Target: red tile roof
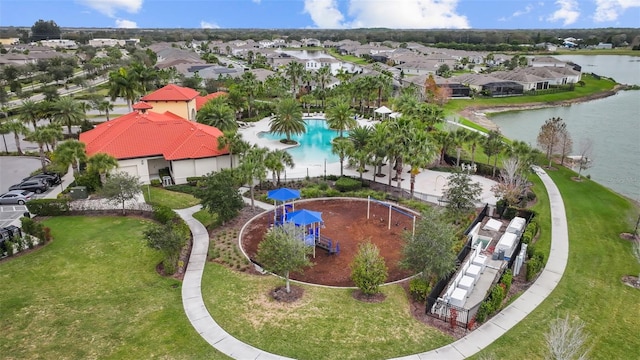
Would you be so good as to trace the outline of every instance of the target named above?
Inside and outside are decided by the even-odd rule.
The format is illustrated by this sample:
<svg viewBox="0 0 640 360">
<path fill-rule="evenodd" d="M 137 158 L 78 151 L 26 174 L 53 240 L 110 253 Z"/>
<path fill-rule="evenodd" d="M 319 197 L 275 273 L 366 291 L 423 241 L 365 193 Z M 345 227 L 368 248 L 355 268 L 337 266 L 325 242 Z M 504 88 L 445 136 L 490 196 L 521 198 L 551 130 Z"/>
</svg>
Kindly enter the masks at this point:
<svg viewBox="0 0 640 360">
<path fill-rule="evenodd" d="M 143 101 L 142 101 L 134 104 L 133 104 L 132 108 L 135 110 L 145 110 L 152 109 L 153 107 L 153 106 Z"/>
<path fill-rule="evenodd" d="M 200 96 L 196 97 L 196 110 L 198 110 L 204 106 L 204 104 L 210 100 L 218 97 L 222 95 L 227 95 L 227 93 L 225 92 L 219 91 L 207 95 L 205 96 Z"/>
<path fill-rule="evenodd" d="M 162 156 L 167 160 L 194 159 L 211 157 L 228 154 L 226 149 L 218 150 L 218 138 L 224 135 L 217 128 L 184 119 L 170 112 L 160 113 L 149 111 L 143 114 L 136 111 L 101 124 L 89 131 L 80 134 L 80 141 L 85 143 L 87 155 L 91 156 L 97 153 L 106 153 L 113 156 L 117 159 L 124 159 L 154 156 Z"/>
<path fill-rule="evenodd" d="M 182 87 L 173 84 L 169 84 L 145 96 L 141 97 L 140 101 L 189 101 L 199 96 L 199 92 L 190 88 Z"/>
</svg>

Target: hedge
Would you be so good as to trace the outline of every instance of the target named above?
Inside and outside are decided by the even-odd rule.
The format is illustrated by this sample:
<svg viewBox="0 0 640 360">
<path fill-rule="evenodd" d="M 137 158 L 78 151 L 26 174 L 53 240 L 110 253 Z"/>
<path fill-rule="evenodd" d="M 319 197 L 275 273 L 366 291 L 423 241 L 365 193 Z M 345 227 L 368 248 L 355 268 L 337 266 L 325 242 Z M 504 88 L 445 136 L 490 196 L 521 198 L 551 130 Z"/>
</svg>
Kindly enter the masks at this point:
<svg viewBox="0 0 640 360">
<path fill-rule="evenodd" d="M 61 198 L 59 199 L 35 199 L 27 202 L 26 206 L 30 213 L 36 214 L 40 216 L 58 216 L 67 214 L 70 210 L 69 199 Z"/>
<path fill-rule="evenodd" d="M 529 281 L 533 280 L 544 267 L 545 263 L 545 256 L 543 252 L 536 249 L 535 246 L 529 246 L 527 251 L 529 258 L 527 262 L 527 267 L 526 280 Z"/>
<path fill-rule="evenodd" d="M 340 191 L 343 192 L 351 191 L 355 191 L 361 188 L 362 187 L 362 183 L 361 181 L 346 177 L 342 177 L 336 181 L 335 184 L 335 188 Z"/>
</svg>

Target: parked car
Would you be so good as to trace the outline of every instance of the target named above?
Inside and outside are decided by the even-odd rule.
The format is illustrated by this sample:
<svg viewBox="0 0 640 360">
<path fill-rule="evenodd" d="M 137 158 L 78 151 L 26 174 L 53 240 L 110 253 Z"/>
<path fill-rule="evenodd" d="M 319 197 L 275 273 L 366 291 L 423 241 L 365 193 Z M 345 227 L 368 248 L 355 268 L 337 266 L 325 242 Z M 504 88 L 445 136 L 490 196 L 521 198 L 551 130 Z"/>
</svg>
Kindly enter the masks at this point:
<svg viewBox="0 0 640 360">
<path fill-rule="evenodd" d="M 22 180 L 23 182 L 28 180 L 41 179 L 46 181 L 46 182 L 50 187 L 61 183 L 61 180 L 60 176 L 56 173 L 42 173 L 44 174 L 39 174 L 25 178 Z"/>
<path fill-rule="evenodd" d="M 4 194 L 0 195 L 0 204 L 17 204 L 22 205 L 29 201 L 34 194 L 34 193 L 27 190 L 11 190 Z"/>
<path fill-rule="evenodd" d="M 23 182 L 19 184 L 12 185 L 8 190 L 26 190 L 34 192 L 38 194 L 46 191 L 49 187 L 46 182 L 42 179 L 35 179 L 33 180 L 28 180 Z"/>
</svg>

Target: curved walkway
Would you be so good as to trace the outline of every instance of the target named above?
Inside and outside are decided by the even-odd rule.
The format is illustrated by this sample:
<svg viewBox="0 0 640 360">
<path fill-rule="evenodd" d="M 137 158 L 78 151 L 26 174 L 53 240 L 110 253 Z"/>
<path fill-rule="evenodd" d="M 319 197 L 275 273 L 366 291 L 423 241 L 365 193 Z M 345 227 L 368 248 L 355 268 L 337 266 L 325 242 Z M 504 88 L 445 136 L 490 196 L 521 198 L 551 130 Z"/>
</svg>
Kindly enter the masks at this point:
<svg viewBox="0 0 640 360">
<path fill-rule="evenodd" d="M 551 231 L 551 251 L 546 266 L 534 284 L 517 299 L 498 314 L 478 328 L 464 337 L 446 346 L 426 352 L 407 356 L 395 359 L 412 360 L 439 359 L 455 360 L 470 357 L 488 346 L 531 313 L 555 288 L 561 279 L 567 264 L 569 247 L 567 222 L 564 205 L 560 192 L 549 176 L 540 167 L 534 167 L 534 171 L 538 174 L 547 190 L 549 197 L 552 222 Z M 209 314 L 203 300 L 201 290 L 201 282 L 209 244 L 208 234 L 204 226 L 191 216 L 202 207 L 198 206 L 176 211 L 188 224 L 193 234 L 193 246 L 188 266 L 184 278 L 182 288 L 183 305 L 188 318 L 198 333 L 210 344 L 223 353 L 235 359 L 287 359 L 287 358 L 266 352 L 239 341 L 222 329 Z"/>
</svg>

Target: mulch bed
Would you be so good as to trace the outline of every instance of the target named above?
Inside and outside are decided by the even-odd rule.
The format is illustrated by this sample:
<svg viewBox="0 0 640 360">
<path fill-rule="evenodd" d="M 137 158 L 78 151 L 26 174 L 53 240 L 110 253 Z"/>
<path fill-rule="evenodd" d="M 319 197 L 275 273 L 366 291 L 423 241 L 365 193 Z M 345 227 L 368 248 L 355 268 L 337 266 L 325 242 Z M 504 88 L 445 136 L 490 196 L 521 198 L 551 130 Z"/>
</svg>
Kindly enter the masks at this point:
<svg viewBox="0 0 640 360">
<path fill-rule="evenodd" d="M 304 289 L 300 286 L 290 285 L 290 292 L 287 294 L 285 286 L 281 286 L 271 290 L 269 293 L 271 297 L 275 300 L 280 302 L 291 303 L 301 299 L 304 293 Z"/>
<path fill-rule="evenodd" d="M 388 229 L 388 208 L 376 203 L 371 202 L 370 213 L 370 219 L 367 219 L 367 202 L 359 200 L 350 200 L 330 199 L 295 203 L 296 210 L 306 209 L 321 212 L 325 227 L 320 230 L 321 234 L 340 243 L 340 254 L 330 254 L 321 248 L 316 248 L 316 257 L 311 259 L 314 265 L 306 269 L 303 274 L 295 273 L 290 275 L 292 279 L 310 283 L 334 286 L 355 286 L 350 277 L 351 273 L 350 265 L 358 250 L 358 245 L 368 240 L 377 246 L 388 268 L 388 281 L 401 280 L 413 274 L 409 271 L 403 269 L 399 266 L 403 241 L 402 237 L 404 231 L 412 231 L 412 219 L 393 211 L 392 216 L 391 229 Z M 273 212 L 268 212 L 253 220 L 247 227 L 242 235 L 242 246 L 251 259 L 255 260 L 258 247 L 273 220 Z"/>
</svg>

